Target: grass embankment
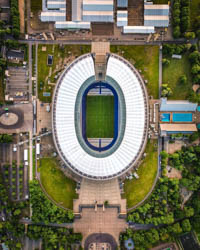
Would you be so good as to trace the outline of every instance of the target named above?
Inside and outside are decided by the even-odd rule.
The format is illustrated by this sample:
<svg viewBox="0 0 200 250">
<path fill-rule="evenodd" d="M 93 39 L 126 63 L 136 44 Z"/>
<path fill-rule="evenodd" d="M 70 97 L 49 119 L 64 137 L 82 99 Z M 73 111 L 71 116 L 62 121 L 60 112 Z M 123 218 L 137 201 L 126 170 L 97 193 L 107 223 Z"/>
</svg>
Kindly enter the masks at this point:
<svg viewBox="0 0 200 250">
<path fill-rule="evenodd" d="M 61 205 L 66 208 L 71 209 L 73 208 L 73 199 L 77 198 L 77 195 L 75 191 L 76 185 L 74 181 L 65 176 L 61 170 L 59 169 L 57 160 L 53 158 L 42 158 L 41 160 L 40 158 L 39 169 L 41 182 L 45 190 L 50 197 L 57 203 Z"/>
<path fill-rule="evenodd" d="M 136 46 L 128 45 L 127 46 L 123 45 L 112 45 L 111 48 L 111 52 L 120 54 L 121 55 L 129 61 L 139 70 L 141 70 L 141 75 L 143 75 L 144 79 L 148 80 L 147 86 L 148 94 L 153 96 L 155 98 L 153 99 L 158 99 L 159 95 L 159 47 L 157 46 L 146 46 L 140 45 Z"/>
<path fill-rule="evenodd" d="M 86 134 L 88 138 L 113 138 L 114 134 L 114 96 L 87 96 L 86 113 Z"/>
<path fill-rule="evenodd" d="M 154 145 L 157 144 L 157 140 L 152 140 L 147 142 L 146 153 L 147 154 L 144 160 L 140 166 L 137 172 L 138 176 L 139 174 L 139 179 L 126 180 L 124 186 L 124 191 L 123 198 L 127 198 L 127 208 L 131 208 L 136 205 L 144 199 L 151 189 L 152 187 L 157 174 L 158 155 L 157 150 L 157 146 Z"/>
<path fill-rule="evenodd" d="M 57 73 L 61 71 L 62 71 L 64 63 L 64 59 L 72 56 L 77 57 L 83 54 L 90 52 L 90 46 L 88 45 L 66 45 L 61 47 L 58 45 L 39 45 L 38 48 L 38 95 L 40 100 L 44 102 L 51 102 L 52 95 L 54 85 L 50 84 L 48 84 L 48 79 L 51 83 L 55 83 L 56 80 L 54 78 Z M 52 55 L 53 57 L 53 64 L 51 65 L 47 65 L 47 59 L 48 55 Z M 51 96 L 47 97 L 43 96 L 43 92 L 50 92 Z M 42 51 L 42 47 L 46 47 L 46 51 Z"/>
<path fill-rule="evenodd" d="M 191 80 L 191 76 L 190 72 L 191 68 L 190 63 L 188 59 L 188 55 L 187 53 L 183 55 L 182 54 L 182 59 L 176 59 L 168 58 L 170 62 L 171 63 L 167 66 L 163 66 L 163 79 L 162 83 L 166 84 L 166 82 L 171 89 L 173 93 L 168 99 L 179 100 L 181 100 L 188 99 L 186 98 L 192 87 Z M 179 83 L 180 76 L 183 76 L 181 75 L 186 75 L 188 80 L 186 84 L 183 84 Z"/>
</svg>

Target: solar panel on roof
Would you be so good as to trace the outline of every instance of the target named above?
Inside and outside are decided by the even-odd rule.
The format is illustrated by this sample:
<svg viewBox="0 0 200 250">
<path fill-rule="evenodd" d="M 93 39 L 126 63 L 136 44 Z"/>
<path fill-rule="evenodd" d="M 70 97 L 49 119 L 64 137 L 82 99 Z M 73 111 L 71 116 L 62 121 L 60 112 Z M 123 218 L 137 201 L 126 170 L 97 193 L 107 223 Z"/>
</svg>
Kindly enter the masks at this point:
<svg viewBox="0 0 200 250">
<path fill-rule="evenodd" d="M 128 0 L 117 0 L 117 7 L 128 7 Z"/>
</svg>

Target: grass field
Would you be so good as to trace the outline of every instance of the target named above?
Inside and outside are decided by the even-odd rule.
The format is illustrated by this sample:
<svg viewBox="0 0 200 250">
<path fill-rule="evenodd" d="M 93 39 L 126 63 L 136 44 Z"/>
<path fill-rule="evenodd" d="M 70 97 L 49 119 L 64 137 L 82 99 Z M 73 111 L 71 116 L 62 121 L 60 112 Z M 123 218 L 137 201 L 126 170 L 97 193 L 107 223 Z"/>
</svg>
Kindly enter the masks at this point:
<svg viewBox="0 0 200 250">
<path fill-rule="evenodd" d="M 154 145 L 157 144 L 157 140 L 151 140 L 150 142 L 149 140 L 146 148 L 146 152 L 147 154 L 144 160 L 140 166 L 138 171 L 137 172 L 139 176 L 139 179 L 126 180 L 125 182 L 124 189 L 125 192 L 122 197 L 127 199 L 127 204 L 128 208 L 130 208 L 134 206 L 144 199 L 147 194 L 148 194 L 152 187 L 157 174 L 157 166 L 158 162 L 157 157 L 158 157 L 157 150 L 157 146 Z"/>
<path fill-rule="evenodd" d="M 148 92 L 148 94 L 153 96 L 156 100 L 159 96 L 159 47 L 157 46 L 146 46 L 140 45 L 136 46 L 128 45 L 112 45 L 111 48 L 111 52 L 120 54 L 121 55 L 129 61 L 139 70 L 141 70 L 140 74 L 144 76 L 144 79 L 148 80 L 147 88 Z"/>
<path fill-rule="evenodd" d="M 191 29 L 195 31 L 195 27 L 194 26 L 195 22 L 195 18 L 200 15 L 200 0 L 193 0 L 191 1 L 190 2 L 190 25 Z"/>
<path fill-rule="evenodd" d="M 187 99 L 187 96 L 192 87 L 190 70 L 191 70 L 190 62 L 189 62 L 187 53 L 182 56 L 182 59 L 180 60 L 169 58 L 170 62 L 169 66 L 164 66 L 163 69 L 163 83 L 167 83 L 171 89 L 173 93 L 172 96 L 168 97 L 168 99 L 181 100 Z M 189 81 L 185 84 L 181 84 L 179 83 L 179 79 L 181 75 L 186 75 L 188 80 Z"/>
<path fill-rule="evenodd" d="M 75 192 L 76 185 L 74 181 L 66 177 L 63 173 L 59 168 L 56 159 L 52 158 L 44 158 L 40 160 L 40 165 L 39 169 L 41 181 L 44 188 L 50 197 L 57 203 L 58 203 L 66 208 L 72 209 L 73 207 L 73 199 L 77 198 L 77 194 Z"/>
<path fill-rule="evenodd" d="M 54 85 L 48 84 L 48 79 L 51 83 L 55 83 L 55 79 L 54 78 L 57 73 L 60 72 L 64 64 L 64 59 L 70 56 L 76 57 L 86 53 L 90 52 L 90 46 L 88 45 L 66 45 L 62 47 L 58 45 L 39 45 L 38 48 L 38 95 L 40 100 L 44 102 L 51 102 Z M 48 54 L 53 55 L 53 63 L 51 66 L 47 65 L 47 60 Z M 50 92 L 52 96 L 48 97 L 43 97 L 43 92 Z M 46 47 L 46 51 L 42 51 L 42 47 Z"/>
<path fill-rule="evenodd" d="M 87 96 L 86 111 L 86 134 L 87 138 L 113 138 L 114 134 L 114 96 Z"/>
</svg>

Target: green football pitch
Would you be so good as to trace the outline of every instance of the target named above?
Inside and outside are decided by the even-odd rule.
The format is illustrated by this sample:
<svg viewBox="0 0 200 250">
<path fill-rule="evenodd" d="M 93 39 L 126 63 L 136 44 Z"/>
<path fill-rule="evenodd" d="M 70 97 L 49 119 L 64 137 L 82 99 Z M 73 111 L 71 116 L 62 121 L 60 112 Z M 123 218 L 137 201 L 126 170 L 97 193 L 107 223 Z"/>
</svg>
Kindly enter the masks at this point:
<svg viewBox="0 0 200 250">
<path fill-rule="evenodd" d="M 86 134 L 87 138 L 113 138 L 114 134 L 114 96 L 87 96 L 86 109 Z"/>
</svg>

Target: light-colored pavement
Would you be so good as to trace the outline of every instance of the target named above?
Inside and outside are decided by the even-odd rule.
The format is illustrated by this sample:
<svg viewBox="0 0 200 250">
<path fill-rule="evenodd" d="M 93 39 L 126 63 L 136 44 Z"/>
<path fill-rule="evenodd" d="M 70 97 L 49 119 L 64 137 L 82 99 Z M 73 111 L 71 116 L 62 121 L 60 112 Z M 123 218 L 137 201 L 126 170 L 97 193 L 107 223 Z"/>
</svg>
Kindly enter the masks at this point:
<svg viewBox="0 0 200 250">
<path fill-rule="evenodd" d="M 79 205 L 94 205 L 95 203 L 103 205 L 105 201 L 108 201 L 108 204 L 113 205 L 119 205 L 121 208 L 121 213 L 126 213 L 126 201 L 125 199 L 121 199 L 120 190 L 119 186 L 118 179 L 114 179 L 106 181 L 96 181 L 85 179 L 83 179 L 81 183 L 81 187 L 79 191 L 79 199 L 75 200 L 74 201 L 74 212 L 77 213 L 79 212 Z"/>
<path fill-rule="evenodd" d="M 125 231 L 128 227 L 128 225 L 125 220 L 121 219 L 118 218 L 118 213 L 117 208 L 105 208 L 104 212 L 102 207 L 98 207 L 96 212 L 94 208 L 84 208 L 82 211 L 82 215 L 81 219 L 76 219 L 73 226 L 75 234 L 76 233 L 82 233 L 83 238 L 82 243 L 83 247 L 86 239 L 90 234 L 97 233 L 107 233 L 112 235 L 118 244 L 119 244 L 119 236 L 121 232 Z"/>
</svg>

